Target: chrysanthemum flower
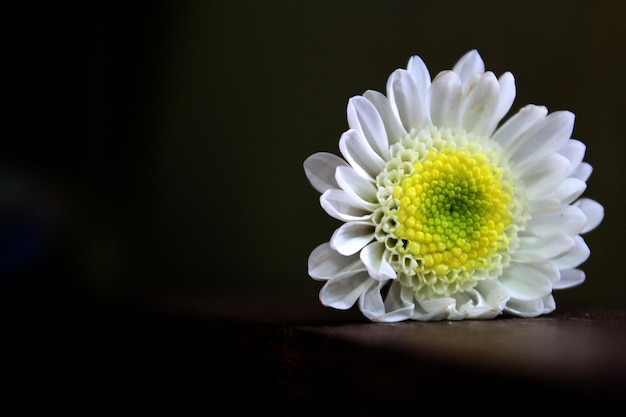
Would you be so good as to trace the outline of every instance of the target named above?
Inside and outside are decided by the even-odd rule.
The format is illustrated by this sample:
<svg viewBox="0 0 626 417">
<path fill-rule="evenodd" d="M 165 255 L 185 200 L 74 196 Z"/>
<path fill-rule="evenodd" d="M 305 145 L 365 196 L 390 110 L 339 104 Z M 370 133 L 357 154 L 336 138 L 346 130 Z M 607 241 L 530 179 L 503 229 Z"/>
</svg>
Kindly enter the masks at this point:
<svg viewBox="0 0 626 417">
<path fill-rule="evenodd" d="M 321 193 L 320 204 L 327 214 L 345 223 L 335 230 L 329 241 L 314 248 L 307 263 L 310 277 L 325 282 L 319 294 L 323 305 L 347 310 L 357 302 L 362 313 L 372 321 L 489 319 L 502 314 L 532 317 L 552 312 L 556 307 L 552 291 L 579 285 L 585 280 L 585 272 L 578 268 L 591 253 L 582 236 L 599 225 L 604 216 L 603 206 L 590 199 L 581 197 L 593 168 L 583 158 L 587 147 L 571 137 L 575 116 L 566 110 L 549 113 L 544 106 L 528 105 L 501 124 L 512 105 L 516 92 L 513 74 L 507 72 L 498 78 L 486 69 L 478 52 L 474 49 L 463 56 L 451 70 L 441 71 L 433 80 L 420 56 L 412 56 L 406 69 L 396 69 L 387 80 L 387 95 L 371 90 L 350 99 L 346 110 L 349 129 L 342 134 L 338 145 L 343 158 L 327 152 L 314 153 L 303 162 L 306 175 L 313 187 Z"/>
</svg>

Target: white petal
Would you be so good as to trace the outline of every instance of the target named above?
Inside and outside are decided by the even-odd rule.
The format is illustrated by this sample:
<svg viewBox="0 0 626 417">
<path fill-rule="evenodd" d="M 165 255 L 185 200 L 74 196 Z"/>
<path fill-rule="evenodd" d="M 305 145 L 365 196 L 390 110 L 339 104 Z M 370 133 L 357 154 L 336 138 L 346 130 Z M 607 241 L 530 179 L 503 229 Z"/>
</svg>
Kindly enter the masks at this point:
<svg viewBox="0 0 626 417">
<path fill-rule="evenodd" d="M 336 251 L 331 248 L 329 242 L 325 242 L 314 249 L 311 253 L 308 259 L 308 273 L 313 279 L 320 280 L 327 280 L 340 275 L 353 275 L 358 272 L 367 270 L 357 255 L 351 256 L 345 256 L 341 255 Z"/>
<path fill-rule="evenodd" d="M 338 166 L 349 166 L 347 162 L 341 158 L 331 153 L 323 152 L 318 152 L 308 157 L 303 164 L 306 176 L 314 188 L 321 193 L 325 192 L 328 188 L 339 188 L 339 186 L 335 179 L 335 171 Z"/>
<path fill-rule="evenodd" d="M 358 174 L 351 166 L 341 166 L 336 169 L 335 175 L 337 183 L 342 189 L 360 199 L 369 203 L 377 203 L 377 190 L 375 184 Z"/>
<path fill-rule="evenodd" d="M 416 301 L 414 314 L 412 318 L 419 321 L 428 321 L 443 320 L 448 318 L 450 314 L 454 309 L 456 302 L 455 298 L 447 297 L 448 298 L 429 299 Z"/>
<path fill-rule="evenodd" d="M 462 87 L 461 82 L 457 74 L 451 71 L 440 72 L 433 82 L 430 89 L 431 93 L 430 101 L 431 107 L 430 111 L 432 122 L 435 126 L 454 128 L 459 126 L 460 122 L 460 113 L 462 93 Z"/>
<path fill-rule="evenodd" d="M 396 279 L 396 273 L 385 258 L 385 245 L 379 241 L 374 241 L 361 250 L 360 254 L 360 258 L 367 268 L 371 277 L 377 280 L 381 280 Z"/>
<path fill-rule="evenodd" d="M 486 72 L 480 79 L 477 85 L 472 89 L 467 98 L 462 109 L 462 125 L 465 130 L 483 136 L 488 134 L 487 130 L 491 127 L 490 123 L 500 98 L 498 81 L 492 72 Z"/>
<path fill-rule="evenodd" d="M 559 111 L 550 114 L 535 126 L 526 135 L 522 135 L 510 149 L 506 152 L 512 161 L 516 162 L 519 167 L 556 151 L 562 147 L 565 142 L 569 139 L 573 130 L 575 117 L 573 113 L 566 111 Z"/>
<path fill-rule="evenodd" d="M 587 181 L 593 171 L 593 170 L 592 166 L 588 163 L 586 162 L 582 162 L 572 173 L 570 176 L 573 178 L 575 178 L 585 182 Z"/>
<path fill-rule="evenodd" d="M 351 129 L 343 133 L 339 141 L 339 147 L 341 152 L 344 157 L 360 175 L 373 181 L 382 170 L 384 166 L 385 162 L 371 147 L 359 131 Z"/>
<path fill-rule="evenodd" d="M 545 106 L 527 105 L 505 122 L 493 135 L 493 139 L 501 145 L 505 151 L 520 139 L 519 138 L 531 129 L 538 123 L 545 118 L 548 112 Z"/>
<path fill-rule="evenodd" d="M 604 217 L 604 207 L 600 204 L 592 199 L 586 198 L 581 198 L 573 205 L 580 209 L 585 215 L 587 219 L 585 226 L 580 233 L 586 233 L 596 228 L 602 221 Z"/>
<path fill-rule="evenodd" d="M 587 218 L 582 210 L 577 207 L 567 205 L 540 211 L 533 215 L 529 222 L 527 231 L 538 236 L 542 236 L 551 235 L 557 233 L 564 233 L 570 236 L 580 234 L 587 221 Z"/>
<path fill-rule="evenodd" d="M 575 246 L 569 251 L 553 261 L 554 265 L 560 269 L 569 269 L 577 267 L 588 259 L 590 255 L 590 250 L 583 238 L 579 236 L 574 236 Z"/>
<path fill-rule="evenodd" d="M 418 91 L 421 94 L 426 94 L 431 83 L 431 77 L 427 67 L 423 61 L 419 56 L 415 55 L 410 58 L 407 66 L 407 70 L 410 74 L 414 80 Z"/>
<path fill-rule="evenodd" d="M 482 59 L 477 50 L 473 49 L 462 56 L 453 68 L 453 71 L 458 74 L 461 81 L 464 82 L 470 78 L 473 75 L 477 73 L 483 73 L 485 69 L 484 63 Z"/>
<path fill-rule="evenodd" d="M 382 300 L 381 290 L 385 283 L 386 282 L 379 282 L 379 283 L 371 285 L 361 296 L 359 300 L 359 307 L 365 316 L 371 320 L 377 322 L 396 322 L 405 320 L 410 318 L 413 311 L 413 306 L 412 304 L 401 306 L 398 308 L 387 312 L 387 304 Z M 389 296 L 394 296 L 391 289 Z"/>
<path fill-rule="evenodd" d="M 398 281 L 392 281 L 384 301 L 385 311 L 392 312 L 408 308 L 410 312 L 407 318 L 411 317 L 414 307 L 414 303 L 412 302 L 414 295 L 412 291 L 405 286 L 400 285 Z"/>
<path fill-rule="evenodd" d="M 556 303 L 554 298 L 552 294 L 549 294 L 542 298 L 543 306 L 542 315 L 548 314 L 552 312 L 556 309 Z"/>
<path fill-rule="evenodd" d="M 551 293 L 539 299 L 533 300 L 518 300 L 513 298 L 508 301 L 505 310 L 506 313 L 522 317 L 535 317 L 549 313 L 555 310 L 556 306 L 554 298 Z"/>
<path fill-rule="evenodd" d="M 519 248 L 513 254 L 513 260 L 520 262 L 540 262 L 560 256 L 573 248 L 575 244 L 574 238 L 564 233 L 558 233 L 553 235 L 539 237 L 530 235 L 522 235 L 519 239 Z"/>
<path fill-rule="evenodd" d="M 360 296 L 359 301 L 359 308 L 364 315 L 370 320 L 374 320 L 380 315 L 384 314 L 384 302 L 380 293 L 383 283 L 384 282 L 377 282 L 372 280 L 370 284 Z"/>
<path fill-rule="evenodd" d="M 586 149 L 586 145 L 580 141 L 575 139 L 569 139 L 558 151 L 558 153 L 566 157 L 570 162 L 570 169 L 568 174 L 572 174 L 578 167 L 581 163 L 584 157 Z"/>
<path fill-rule="evenodd" d="M 375 228 L 372 223 L 364 222 L 349 222 L 336 229 L 331 238 L 330 243 L 331 247 L 341 254 L 341 255 L 348 256 L 355 254 L 368 244 L 374 237 Z"/>
<path fill-rule="evenodd" d="M 499 99 L 498 104 L 493 114 L 491 119 L 485 129 L 485 134 L 490 136 L 504 116 L 508 113 L 512 105 L 516 95 L 516 91 L 515 80 L 513 76 L 510 72 L 506 72 L 498 79 L 499 87 Z"/>
<path fill-rule="evenodd" d="M 527 166 L 527 168 L 521 171 L 521 179 L 526 185 L 527 197 L 532 198 L 540 199 L 562 182 L 566 178 L 569 167 L 569 160 L 565 157 L 557 153 L 555 153 L 544 157 Z"/>
<path fill-rule="evenodd" d="M 513 298 L 526 301 L 541 298 L 550 293 L 552 289 L 552 280 L 558 280 L 552 275 L 558 274 L 558 270 L 548 264 L 533 264 L 511 263 L 505 270 L 499 280 Z"/>
<path fill-rule="evenodd" d="M 509 298 L 509 294 L 505 287 L 501 284 L 499 280 L 480 280 L 474 289 L 480 294 L 481 298 L 479 303 L 477 303 L 477 307 L 487 307 L 491 310 L 493 314 L 500 314 Z"/>
<path fill-rule="evenodd" d="M 337 277 L 328 281 L 322 288 L 319 295 L 320 300 L 323 305 L 343 310 L 351 308 L 364 291 L 367 289 L 373 280 L 368 275 L 366 272 L 361 272 L 354 275 Z"/>
<path fill-rule="evenodd" d="M 389 160 L 389 144 L 384 124 L 382 119 L 376 108 L 367 98 L 360 96 L 355 96 L 349 100 L 347 108 L 347 117 L 350 128 L 360 131 L 371 147 L 379 156 L 386 160 Z"/>
<path fill-rule="evenodd" d="M 577 286 L 581 284 L 585 281 L 586 276 L 585 272 L 579 269 L 568 269 L 561 271 L 561 279 L 554 284 L 553 288 L 558 290 L 563 289 L 569 288 Z"/>
<path fill-rule="evenodd" d="M 467 291 L 454 294 L 453 296 L 456 300 L 456 314 L 451 315 L 449 319 L 462 319 L 466 318 L 471 319 L 489 319 L 501 314 L 506 303 L 510 296 L 502 284 L 497 280 L 482 280 L 473 288 Z"/>
<path fill-rule="evenodd" d="M 536 317 L 541 315 L 543 311 L 543 302 L 541 299 L 528 301 L 523 301 L 512 298 L 508 301 L 503 313 L 507 314 L 525 318 L 531 318 Z"/>
<path fill-rule="evenodd" d="M 585 182 L 575 178 L 566 178 L 553 192 L 551 196 L 559 201 L 563 204 L 569 204 L 576 200 L 586 190 L 587 186 Z"/>
<path fill-rule="evenodd" d="M 330 216 L 339 220 L 345 221 L 364 220 L 371 216 L 372 213 L 364 206 L 364 202 L 359 200 L 355 197 L 343 190 L 337 189 L 329 189 L 320 196 L 320 202 L 321 206 L 326 212 Z"/>
<path fill-rule="evenodd" d="M 406 131 L 410 132 L 412 128 L 419 130 L 428 124 L 426 101 L 426 97 L 424 93 L 420 93 L 415 81 L 409 72 L 405 70 L 399 69 L 393 72 L 389 78 L 387 84 L 387 94 L 390 100 L 393 104 Z"/>
<path fill-rule="evenodd" d="M 383 121 L 386 131 L 388 140 L 390 145 L 397 142 L 407 134 L 397 114 L 394 110 L 388 98 L 383 94 L 377 91 L 369 90 L 363 94 L 376 108 Z"/>
</svg>

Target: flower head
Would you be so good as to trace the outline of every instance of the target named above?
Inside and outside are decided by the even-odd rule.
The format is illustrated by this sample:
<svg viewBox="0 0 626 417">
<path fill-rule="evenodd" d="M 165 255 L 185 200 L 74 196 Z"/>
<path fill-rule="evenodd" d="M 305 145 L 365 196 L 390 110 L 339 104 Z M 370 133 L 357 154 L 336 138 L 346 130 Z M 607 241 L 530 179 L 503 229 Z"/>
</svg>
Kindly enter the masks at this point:
<svg viewBox="0 0 626 417">
<path fill-rule="evenodd" d="M 602 205 L 582 196 L 593 167 L 583 161 L 586 145 L 571 137 L 575 116 L 566 110 L 549 113 L 544 106 L 528 105 L 501 124 L 512 105 L 516 93 L 513 74 L 507 72 L 498 78 L 486 69 L 476 49 L 465 54 L 451 70 L 440 72 L 433 80 L 420 56 L 411 56 L 407 68 L 394 70 L 386 84 L 387 95 L 371 90 L 350 99 L 346 110 L 349 129 L 342 134 L 338 145 L 343 158 L 327 152 L 314 153 L 304 161 L 304 170 L 312 186 L 321 193 L 320 204 L 327 214 L 343 222 L 327 241 L 314 249 L 308 259 L 308 273 L 313 279 L 325 281 L 319 295 L 323 305 L 348 310 L 357 302 L 362 313 L 371 321 L 488 319 L 504 313 L 525 317 L 547 314 L 557 308 L 551 291 L 579 285 L 585 280 L 585 272 L 578 268 L 591 253 L 582 236 L 599 225 L 605 215 Z"/>
</svg>

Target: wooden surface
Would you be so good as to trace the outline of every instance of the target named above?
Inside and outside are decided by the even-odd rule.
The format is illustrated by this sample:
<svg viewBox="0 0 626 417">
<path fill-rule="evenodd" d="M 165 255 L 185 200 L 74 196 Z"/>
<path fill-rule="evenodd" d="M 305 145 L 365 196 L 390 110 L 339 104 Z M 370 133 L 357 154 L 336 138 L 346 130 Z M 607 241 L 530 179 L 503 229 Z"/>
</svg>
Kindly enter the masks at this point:
<svg viewBox="0 0 626 417">
<path fill-rule="evenodd" d="M 286 325 L 263 319 L 238 322 L 224 332 L 236 348 L 226 354 L 237 356 L 236 362 L 242 364 L 243 392 L 263 392 L 262 398 L 271 399 L 266 404 L 279 406 L 288 415 L 319 415 L 332 411 L 332 415 L 387 415 L 391 412 L 413 412 L 417 415 L 447 415 L 451 414 L 480 415 L 501 412 L 502 402 L 519 412 L 575 411 L 582 406 L 592 406 L 600 410 L 621 402 L 626 389 L 626 311 L 619 309 L 579 309 L 559 311 L 544 317 L 529 319 L 504 317 L 489 321 L 371 323 L 349 315 L 342 320 L 303 324 L 288 320 Z M 252 317 L 263 317 L 262 312 L 248 311 Z M 234 380 L 235 386 L 240 386 L 242 380 Z M 238 326 L 249 329 L 240 332 Z"/>
<path fill-rule="evenodd" d="M 63 309 L 43 315 L 37 311 L 18 327 L 20 377 L 45 387 L 50 385 L 89 403 L 116 408 L 123 400 L 157 407 L 167 403 L 180 411 L 194 404 L 193 409 L 205 415 L 246 415 L 267 411 L 277 415 L 387 415 L 404 412 L 413 415 L 491 415 L 515 412 L 574 411 L 585 405 L 604 410 L 612 404 L 620 404 L 626 392 L 626 309 L 571 309 L 532 319 L 505 317 L 487 321 L 370 323 L 356 311 L 343 312 L 320 307 L 315 300 L 289 300 L 266 297 L 254 301 L 197 295 L 116 301 L 84 298 L 66 300 Z M 229 413 L 215 413 L 216 405 L 227 405 Z M 59 374 L 71 382 L 59 383 Z"/>
</svg>

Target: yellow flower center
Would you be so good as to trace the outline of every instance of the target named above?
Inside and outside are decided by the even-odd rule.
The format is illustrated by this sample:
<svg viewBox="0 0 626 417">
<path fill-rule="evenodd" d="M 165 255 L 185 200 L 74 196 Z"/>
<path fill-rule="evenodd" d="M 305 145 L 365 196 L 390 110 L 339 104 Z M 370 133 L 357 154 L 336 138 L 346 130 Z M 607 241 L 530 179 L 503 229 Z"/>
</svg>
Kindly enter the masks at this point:
<svg viewBox="0 0 626 417">
<path fill-rule="evenodd" d="M 435 273 L 443 275 L 451 268 L 470 270 L 488 267 L 489 256 L 508 246 L 508 239 L 504 231 L 511 221 L 508 211 L 512 196 L 508 190 L 503 190 L 501 169 L 489 164 L 485 154 L 470 155 L 466 152 L 446 147 L 442 152 L 430 151 L 423 160 L 414 164 L 414 173 L 402 179 L 399 185 L 394 186 L 394 198 L 400 203 L 397 212 L 398 225 L 394 233 L 401 239 L 407 239 L 408 245 L 399 249 L 399 253 L 407 253 L 422 259 L 422 268 L 432 268 Z"/>
<path fill-rule="evenodd" d="M 390 148 L 391 156 L 384 169 L 376 178 L 380 208 L 374 212 L 375 238 L 385 244 L 387 260 L 398 274 L 398 283 L 413 290 L 417 299 L 451 295 L 473 288 L 480 280 L 496 278 L 510 261 L 510 254 L 518 245 L 517 231 L 525 226 L 526 218 L 523 196 L 515 187 L 517 181 L 498 145 L 490 139 L 469 134 L 465 131 L 431 127 L 418 132 L 412 132 Z"/>
</svg>

